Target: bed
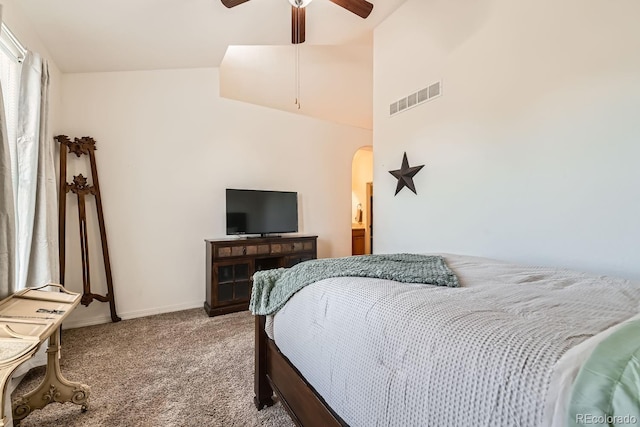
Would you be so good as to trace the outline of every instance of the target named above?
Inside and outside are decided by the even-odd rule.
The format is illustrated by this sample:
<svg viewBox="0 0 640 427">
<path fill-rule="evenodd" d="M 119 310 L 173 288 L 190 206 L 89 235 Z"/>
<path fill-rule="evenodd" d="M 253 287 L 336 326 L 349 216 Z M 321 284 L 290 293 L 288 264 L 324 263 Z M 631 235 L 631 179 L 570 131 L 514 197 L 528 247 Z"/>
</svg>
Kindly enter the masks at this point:
<svg viewBox="0 0 640 427">
<path fill-rule="evenodd" d="M 459 287 L 435 286 L 372 278 L 346 277 L 322 279 L 296 292 L 274 316 L 256 316 L 255 403 L 258 410 L 273 403 L 275 394 L 297 425 L 310 426 L 556 426 L 593 424 L 613 415 L 629 417 L 625 420 L 639 423 L 640 355 L 640 285 L 626 280 L 550 268 L 522 266 L 488 259 L 446 254 L 442 256 L 459 281 Z M 611 354 L 615 340 L 632 356 L 620 355 L 620 367 L 626 374 L 614 387 L 618 407 L 610 408 L 599 400 L 603 384 L 588 378 L 596 354 L 609 365 L 619 354 Z M 582 395 L 574 389 L 575 383 L 583 385 Z"/>
</svg>

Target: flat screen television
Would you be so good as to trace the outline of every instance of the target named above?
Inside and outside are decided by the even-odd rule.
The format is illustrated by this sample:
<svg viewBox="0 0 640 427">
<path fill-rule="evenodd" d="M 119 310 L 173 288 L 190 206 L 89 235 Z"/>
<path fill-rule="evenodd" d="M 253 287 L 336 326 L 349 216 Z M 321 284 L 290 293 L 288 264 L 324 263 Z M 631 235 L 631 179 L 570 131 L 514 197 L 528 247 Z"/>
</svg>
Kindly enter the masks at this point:
<svg viewBox="0 0 640 427">
<path fill-rule="evenodd" d="M 297 192 L 230 189 L 226 189 L 226 231 L 228 235 L 246 234 L 259 235 L 282 233 L 298 232 L 298 225 Z"/>
</svg>

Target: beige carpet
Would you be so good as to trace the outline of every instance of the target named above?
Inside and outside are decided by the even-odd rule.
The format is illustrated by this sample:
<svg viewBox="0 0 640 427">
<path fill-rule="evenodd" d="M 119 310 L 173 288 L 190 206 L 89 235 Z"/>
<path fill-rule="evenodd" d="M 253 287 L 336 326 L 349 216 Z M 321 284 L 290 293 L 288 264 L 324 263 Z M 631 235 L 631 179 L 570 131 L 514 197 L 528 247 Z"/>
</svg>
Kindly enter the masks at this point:
<svg viewBox="0 0 640 427">
<path fill-rule="evenodd" d="M 253 317 L 247 312 L 209 318 L 202 309 L 189 310 L 108 324 L 63 331 L 61 368 L 64 376 L 71 381 L 81 381 L 91 387 L 90 410 L 82 414 L 78 405 L 55 403 L 31 414 L 20 424 L 25 427 L 66 426 L 266 426 L 281 427 L 294 425 L 280 404 L 258 412 L 253 405 L 253 359 L 254 355 L 253 328 Z M 27 375 L 14 394 L 22 394 L 34 388 L 43 376 L 44 368 L 36 368 Z"/>
</svg>

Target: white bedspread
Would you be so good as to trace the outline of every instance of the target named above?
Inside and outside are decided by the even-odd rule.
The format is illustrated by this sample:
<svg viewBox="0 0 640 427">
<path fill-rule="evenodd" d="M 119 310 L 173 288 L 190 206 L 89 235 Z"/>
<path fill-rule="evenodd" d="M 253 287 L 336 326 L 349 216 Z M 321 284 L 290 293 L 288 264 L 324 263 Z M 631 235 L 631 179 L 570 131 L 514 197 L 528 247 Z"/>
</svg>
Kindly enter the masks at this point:
<svg viewBox="0 0 640 427">
<path fill-rule="evenodd" d="M 340 417 L 352 427 L 361 426 L 548 426 L 550 413 L 563 411 L 546 402 L 548 396 L 559 393 L 566 376 L 554 373 L 559 360 L 570 373 L 576 366 L 562 357 L 569 350 L 640 312 L 640 286 L 628 281 L 545 268 L 526 267 L 479 258 L 445 255 L 448 263 L 461 280 L 461 289 L 407 284 L 375 279 L 351 278 L 328 279 L 309 286 L 298 292 L 274 318 L 273 336 L 279 348 Z"/>
</svg>

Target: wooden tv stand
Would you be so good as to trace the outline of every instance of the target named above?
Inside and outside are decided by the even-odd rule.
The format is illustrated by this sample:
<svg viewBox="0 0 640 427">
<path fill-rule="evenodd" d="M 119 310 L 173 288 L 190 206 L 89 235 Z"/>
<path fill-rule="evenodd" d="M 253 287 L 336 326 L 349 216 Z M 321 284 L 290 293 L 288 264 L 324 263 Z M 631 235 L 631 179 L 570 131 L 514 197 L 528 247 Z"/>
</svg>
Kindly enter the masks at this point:
<svg viewBox="0 0 640 427">
<path fill-rule="evenodd" d="M 317 236 L 292 236 L 249 238 L 211 239 L 205 240 L 206 246 L 206 300 L 203 307 L 209 316 L 214 316 L 248 309 L 252 286 L 252 277 L 255 271 L 286 267 L 290 267 L 300 262 L 317 258 Z"/>
</svg>

